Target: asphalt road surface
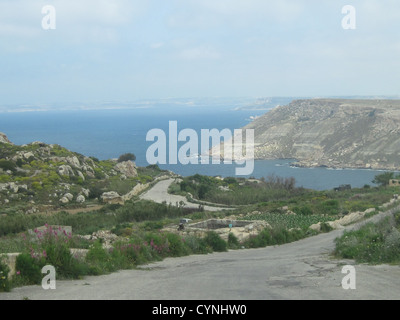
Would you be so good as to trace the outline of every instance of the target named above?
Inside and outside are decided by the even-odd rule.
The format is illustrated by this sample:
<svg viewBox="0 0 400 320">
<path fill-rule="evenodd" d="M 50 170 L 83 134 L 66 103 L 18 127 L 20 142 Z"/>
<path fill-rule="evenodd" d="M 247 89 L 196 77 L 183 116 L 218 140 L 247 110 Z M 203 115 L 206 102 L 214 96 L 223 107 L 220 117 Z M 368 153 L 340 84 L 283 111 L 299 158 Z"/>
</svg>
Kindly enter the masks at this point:
<svg viewBox="0 0 400 320">
<path fill-rule="evenodd" d="M 171 203 L 173 205 L 179 204 L 182 201 L 185 205 L 185 207 L 190 208 L 199 208 L 199 204 L 192 203 L 187 201 L 186 197 L 178 195 L 173 195 L 168 193 L 168 188 L 176 179 L 166 179 L 168 180 L 163 180 L 159 182 L 150 189 L 141 195 L 140 196 L 141 199 L 154 201 L 158 203 L 166 202 L 167 204 Z M 217 211 L 226 210 L 230 208 L 219 207 L 204 205 L 204 210 L 209 211 Z"/>
<path fill-rule="evenodd" d="M 162 261 L 144 266 L 136 270 L 128 270 L 102 276 L 90 276 L 82 280 L 66 281 L 57 281 L 55 290 L 45 290 L 40 286 L 32 286 L 16 288 L 9 293 L 0 293 L 0 300 L 38 299 L 55 300 L 114 300 L 241 300 L 314 299 L 344 300 L 351 299 L 400 299 L 400 267 L 385 265 L 374 266 L 356 265 L 352 261 L 336 260 L 329 256 L 334 248 L 334 239 L 342 233 L 341 229 L 328 233 L 322 234 L 285 245 L 255 249 L 237 250 L 226 252 L 166 259 Z M 355 282 L 357 288 L 345 290 L 342 286 L 342 280 L 347 274 L 341 272 L 344 265 L 354 265 L 356 273 Z"/>
</svg>

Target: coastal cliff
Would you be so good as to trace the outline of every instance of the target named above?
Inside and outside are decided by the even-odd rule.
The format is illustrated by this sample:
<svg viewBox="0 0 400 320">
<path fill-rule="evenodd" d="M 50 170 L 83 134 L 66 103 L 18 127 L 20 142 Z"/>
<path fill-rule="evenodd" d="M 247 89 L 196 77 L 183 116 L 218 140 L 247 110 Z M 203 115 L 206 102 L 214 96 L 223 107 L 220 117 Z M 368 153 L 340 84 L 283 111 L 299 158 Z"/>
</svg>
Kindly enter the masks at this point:
<svg viewBox="0 0 400 320">
<path fill-rule="evenodd" d="M 243 129 L 255 129 L 255 146 L 254 155 L 256 159 L 297 159 L 296 166 L 311 167 L 324 166 L 334 168 L 364 168 L 394 170 L 400 169 L 400 100 L 375 100 L 331 99 L 310 99 L 306 100 L 296 100 L 287 105 L 274 108 L 248 125 Z"/>
</svg>

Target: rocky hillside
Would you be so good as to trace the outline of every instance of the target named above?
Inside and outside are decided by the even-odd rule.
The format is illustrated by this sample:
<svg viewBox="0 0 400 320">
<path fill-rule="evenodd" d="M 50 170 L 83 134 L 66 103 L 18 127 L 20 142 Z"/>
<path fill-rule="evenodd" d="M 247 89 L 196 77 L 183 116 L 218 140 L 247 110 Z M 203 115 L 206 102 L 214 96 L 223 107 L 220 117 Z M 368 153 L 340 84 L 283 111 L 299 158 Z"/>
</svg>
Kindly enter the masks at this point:
<svg viewBox="0 0 400 320">
<path fill-rule="evenodd" d="M 58 145 L 35 142 L 25 145 L 18 146 L 11 143 L 5 134 L 0 134 L 0 214 L 17 212 L 32 213 L 40 211 L 49 211 L 61 208 L 72 208 L 100 204 L 108 201 L 112 202 L 115 198 L 120 200 L 123 195 L 128 194 L 135 188 L 147 184 L 163 172 L 155 166 L 144 168 L 136 167 L 135 163 L 131 161 L 106 160 L 100 161 L 93 157 L 88 157 L 71 151 Z"/>
<path fill-rule="evenodd" d="M 285 106 L 276 107 L 248 125 L 245 129 L 255 129 L 255 159 L 274 159 L 281 158 L 298 160 L 297 165 L 309 167 L 320 166 L 353 168 L 400 169 L 400 100 L 377 100 L 312 99 L 308 100 L 296 100 Z"/>
</svg>

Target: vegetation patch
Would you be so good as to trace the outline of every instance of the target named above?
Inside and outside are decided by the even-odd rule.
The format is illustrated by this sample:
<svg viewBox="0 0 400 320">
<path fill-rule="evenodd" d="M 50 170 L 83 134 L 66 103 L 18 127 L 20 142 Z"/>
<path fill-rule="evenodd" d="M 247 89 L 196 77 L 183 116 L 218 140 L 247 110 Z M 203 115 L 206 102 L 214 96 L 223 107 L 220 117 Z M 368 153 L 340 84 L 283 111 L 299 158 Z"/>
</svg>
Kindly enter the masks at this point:
<svg viewBox="0 0 400 320">
<path fill-rule="evenodd" d="M 359 263 L 379 264 L 386 263 L 400 264 L 400 215 L 396 214 L 395 216 L 389 216 L 377 223 L 369 223 L 365 225 L 358 230 L 352 231 L 345 231 L 343 235 L 335 240 L 336 246 L 334 253 L 337 258 L 353 259 Z"/>
</svg>

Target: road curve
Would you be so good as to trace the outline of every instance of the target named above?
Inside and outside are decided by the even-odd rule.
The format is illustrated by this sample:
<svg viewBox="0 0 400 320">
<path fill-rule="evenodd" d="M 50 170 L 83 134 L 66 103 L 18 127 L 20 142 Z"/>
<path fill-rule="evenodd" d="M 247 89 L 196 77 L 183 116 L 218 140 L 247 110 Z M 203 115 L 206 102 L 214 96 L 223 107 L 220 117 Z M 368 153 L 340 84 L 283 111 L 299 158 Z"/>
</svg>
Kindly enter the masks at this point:
<svg viewBox="0 0 400 320">
<path fill-rule="evenodd" d="M 159 203 L 166 202 L 167 204 L 171 203 L 173 205 L 180 204 L 178 203 L 183 202 L 187 208 L 199 208 L 199 204 L 192 203 L 187 201 L 186 197 L 178 195 L 173 195 L 168 193 L 168 188 L 176 179 L 168 179 L 160 181 L 147 191 L 140 196 L 141 199 L 147 200 L 151 200 Z M 209 211 L 215 211 L 228 210 L 229 208 L 216 207 L 204 205 L 204 210 Z"/>
<path fill-rule="evenodd" d="M 63 300 L 117 300 L 247 300 L 314 299 L 342 300 L 351 299 L 400 299 L 400 267 L 385 265 L 374 266 L 362 265 L 355 265 L 356 275 L 356 289 L 345 290 L 342 286 L 342 281 L 346 274 L 342 273 L 343 265 L 354 265 L 353 261 L 335 260 L 329 256 L 334 248 L 334 239 L 342 234 L 342 229 L 283 245 L 256 249 L 236 250 L 227 252 L 204 255 L 195 255 L 177 258 L 168 258 L 163 261 L 147 265 L 135 270 L 126 270 L 108 275 L 87 277 L 82 280 L 66 281 L 57 281 L 57 290 L 45 290 L 38 286 L 30 286 L 13 289 L 11 293 L 0 293 L 0 300 L 28 299 Z"/>
</svg>

